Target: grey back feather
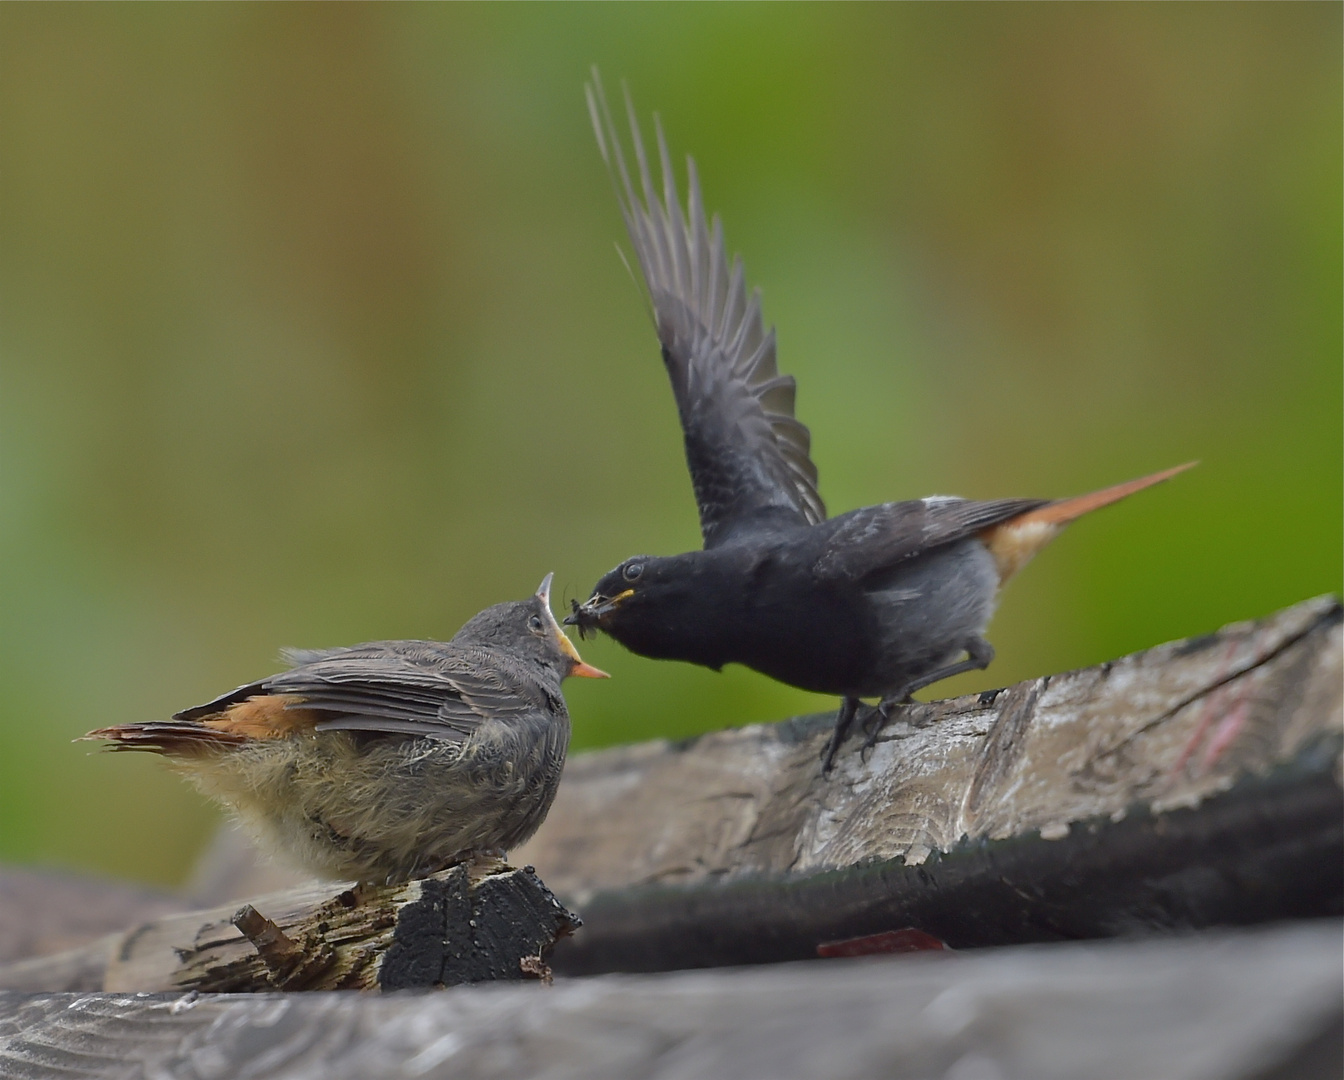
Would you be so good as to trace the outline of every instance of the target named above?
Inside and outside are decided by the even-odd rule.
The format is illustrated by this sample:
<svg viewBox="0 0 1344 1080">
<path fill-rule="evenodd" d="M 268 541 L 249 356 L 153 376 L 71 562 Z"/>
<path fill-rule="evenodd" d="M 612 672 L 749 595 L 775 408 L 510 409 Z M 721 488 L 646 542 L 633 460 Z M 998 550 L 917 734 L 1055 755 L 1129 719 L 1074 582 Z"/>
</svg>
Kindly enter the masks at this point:
<svg viewBox="0 0 1344 1080">
<path fill-rule="evenodd" d="M 456 741 L 467 737 L 485 721 L 515 721 L 542 712 L 560 698 L 558 680 L 550 695 L 537 681 L 538 669 L 524 670 L 521 664 L 497 650 L 435 642 L 397 641 L 376 643 L 315 653 L 316 659 L 266 680 L 266 692 L 298 695 L 302 700 L 296 707 L 331 713 L 316 725 L 317 730 L 349 730 L 412 734 Z"/>
<path fill-rule="evenodd" d="M 317 731 L 344 730 L 415 735 L 449 741 L 463 741 L 487 721 L 518 723 L 548 715 L 567 718 L 558 676 L 497 649 L 439 641 L 377 641 L 353 646 L 318 650 L 284 649 L 284 656 L 295 665 L 292 669 L 240 687 L 205 704 L 176 714 L 174 720 L 193 721 L 207 718 L 249 698 L 267 695 L 295 695 L 298 699 L 291 707 L 327 714 L 314 725 Z"/>
</svg>

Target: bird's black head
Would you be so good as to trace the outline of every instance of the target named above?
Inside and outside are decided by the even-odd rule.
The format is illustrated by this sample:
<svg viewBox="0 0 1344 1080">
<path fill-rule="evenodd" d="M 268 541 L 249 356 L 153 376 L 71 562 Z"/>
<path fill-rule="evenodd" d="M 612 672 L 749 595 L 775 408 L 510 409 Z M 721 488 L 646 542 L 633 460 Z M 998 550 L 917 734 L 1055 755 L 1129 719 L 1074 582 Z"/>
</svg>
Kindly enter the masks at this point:
<svg viewBox="0 0 1344 1080">
<path fill-rule="evenodd" d="M 586 637 L 590 631 L 602 630 L 620 637 L 614 629 L 628 621 L 629 613 L 647 607 L 649 594 L 658 594 L 663 560 L 650 556 L 639 555 L 629 558 L 601 578 L 594 587 L 589 599 L 581 604 L 576 600 L 571 601 L 572 611 L 564 620 L 566 625 L 577 625 L 581 639 Z"/>
<path fill-rule="evenodd" d="M 552 575 L 548 574 L 535 595 L 526 600 L 497 604 L 480 612 L 462 626 L 453 639 L 454 643 L 477 645 L 504 651 L 518 658 L 531 660 L 556 673 L 562 679 L 570 675 L 605 679 L 606 674 L 582 661 L 577 650 L 555 620 L 550 608 L 549 594 Z"/>
<path fill-rule="evenodd" d="M 589 631 L 601 630 L 638 654 L 659 659 L 681 659 L 718 666 L 715 662 L 699 655 L 716 636 L 712 622 L 713 588 L 705 573 L 707 560 L 703 551 L 668 557 L 636 556 L 627 559 L 600 579 L 588 600 L 581 604 L 575 602 L 564 623 L 578 626 L 582 637 Z"/>
</svg>

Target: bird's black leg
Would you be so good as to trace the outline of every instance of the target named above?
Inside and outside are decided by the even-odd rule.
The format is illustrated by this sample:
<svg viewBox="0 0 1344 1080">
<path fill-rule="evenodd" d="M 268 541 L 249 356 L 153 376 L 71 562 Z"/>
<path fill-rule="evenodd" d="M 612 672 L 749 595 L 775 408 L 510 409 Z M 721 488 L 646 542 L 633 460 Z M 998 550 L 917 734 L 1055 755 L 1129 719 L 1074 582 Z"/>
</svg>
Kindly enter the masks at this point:
<svg viewBox="0 0 1344 1080">
<path fill-rule="evenodd" d="M 822 754 L 822 770 L 824 775 L 829 773 L 833 765 L 834 758 L 845 739 L 859 707 L 860 702 L 858 698 L 845 697 L 837 714 L 834 728 Z"/>
<path fill-rule="evenodd" d="M 890 716 L 890 711 L 895 705 L 909 703 L 912 694 L 918 690 L 947 678 L 972 670 L 982 670 L 988 667 L 996 655 L 993 645 L 977 635 L 965 643 L 966 659 L 937 669 L 910 682 L 897 693 L 885 697 L 865 720 L 863 726 L 867 736 L 860 751 L 861 755 L 872 749 Z"/>
</svg>

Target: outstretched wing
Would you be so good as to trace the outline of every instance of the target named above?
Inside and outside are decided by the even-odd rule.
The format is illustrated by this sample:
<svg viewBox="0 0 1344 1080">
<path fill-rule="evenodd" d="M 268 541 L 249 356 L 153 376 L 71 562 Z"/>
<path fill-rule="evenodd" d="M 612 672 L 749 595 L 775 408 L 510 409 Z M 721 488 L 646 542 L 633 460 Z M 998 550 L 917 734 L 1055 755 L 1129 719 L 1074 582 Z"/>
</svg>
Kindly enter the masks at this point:
<svg viewBox="0 0 1344 1080">
<path fill-rule="evenodd" d="M 747 293 L 741 261 L 735 255 L 730 273 L 719 217 L 707 224 L 695 164 L 688 158 L 688 211 L 683 217 L 662 128 L 655 122 L 663 182 L 662 199 L 656 193 L 632 104 L 626 96 L 640 191 L 636 191 L 596 71 L 586 91 L 600 150 L 610 170 L 619 203 L 650 298 L 664 360 L 676 398 L 706 548 L 716 546 L 738 529 L 771 520 L 815 524 L 827 517 L 817 489 L 817 470 L 809 457 L 810 433 L 794 416 L 795 380 L 777 372 L 774 329 L 763 331 L 759 292 Z"/>
<path fill-rule="evenodd" d="M 891 568 L 920 553 L 971 536 L 1000 523 L 1049 503 L 1045 499 L 1012 499 L 978 501 L 942 496 L 866 507 L 833 519 L 823 547 L 812 567 L 817 577 L 856 581 Z"/>
</svg>

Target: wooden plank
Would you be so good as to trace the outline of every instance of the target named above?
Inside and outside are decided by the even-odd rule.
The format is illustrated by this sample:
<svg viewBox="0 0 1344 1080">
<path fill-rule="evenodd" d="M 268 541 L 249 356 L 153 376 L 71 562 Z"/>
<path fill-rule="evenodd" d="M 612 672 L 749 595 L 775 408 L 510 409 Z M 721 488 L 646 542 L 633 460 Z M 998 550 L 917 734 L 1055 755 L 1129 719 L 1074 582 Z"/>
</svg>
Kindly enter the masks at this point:
<svg viewBox="0 0 1344 1080">
<path fill-rule="evenodd" d="M 1206 636 L 1159 646 L 1095 667 L 1032 680 L 1001 691 L 910 706 L 899 711 L 866 762 L 847 742 L 829 779 L 820 774 L 819 756 L 832 718 L 823 715 L 720 731 L 680 743 L 657 741 L 573 756 L 555 804 L 537 836 L 513 855 L 531 865 L 560 894 L 581 905 L 599 890 L 757 874 L 798 873 L 899 858 L 914 866 L 963 840 L 991 840 L 1032 833 L 1062 837 L 1071 822 L 1123 817 L 1141 806 L 1155 812 L 1194 805 L 1233 786 L 1239 778 L 1293 759 L 1310 741 L 1344 731 L 1340 607 L 1334 597 L 1323 597 Z"/>
<path fill-rule="evenodd" d="M 585 930 L 557 950 L 551 961 L 557 973 L 570 975 L 780 962 L 818 956 L 832 942 L 914 928 L 957 948 L 1101 937 L 1339 914 L 1344 891 L 1344 800 L 1330 770 L 1338 760 L 1337 748 L 1200 805 L 1156 814 L 1136 812 L 1117 824 L 1105 819 L 1075 824 L 1067 837 L 1044 841 L 1037 833 L 994 841 L 967 841 L 911 867 L 896 859 L 799 874 L 741 874 L 714 881 L 647 885 L 597 892 L 584 903 Z"/>
<path fill-rule="evenodd" d="M 430 994 L 40 995 L 0 994 L 0 1075 L 36 1080 L 87 1080 L 111 1077 L 318 1077 L 335 1080 L 388 1077 L 590 1080 L 727 1076 L 769 1080 L 852 1080 L 857 1077 L 1029 1078 L 1036 1080 L 1327 1080 L 1339 1077 L 1342 931 L 1336 923 L 1286 926 L 1137 942 L 1074 943 L 963 954 L 825 961 L 760 968 L 558 981 L 553 988 L 495 985 Z"/>
<path fill-rule="evenodd" d="M 866 762 L 848 745 L 829 779 L 820 773 L 819 755 L 832 719 L 826 715 L 718 732 L 681 743 L 653 742 L 573 758 L 551 814 L 537 837 L 518 853 L 585 914 L 587 928 L 554 957 L 557 971 L 642 970 L 799 957 L 826 941 L 914 924 L 963 946 L 1114 933 L 1141 926 L 1207 925 L 1338 911 L 1344 891 L 1341 777 L 1344 713 L 1340 605 L 1327 596 L 1200 638 L 1167 644 L 1096 667 L 1035 680 L 997 692 L 907 707 L 897 715 Z"/>
<path fill-rule="evenodd" d="M 675 744 L 659 741 L 572 758 L 553 810 L 535 840 L 518 853 L 585 915 L 586 928 L 555 951 L 555 970 L 573 973 L 779 961 L 810 956 L 829 942 L 914 927 L 961 947 L 1334 914 L 1344 906 L 1344 679 L 1340 605 L 1327 596 L 1197 639 L 1166 644 L 1104 665 L 1019 684 L 1006 690 L 901 709 L 867 761 L 849 746 L 829 778 L 821 776 L 819 758 L 832 718 L 820 716 L 730 730 Z M 290 978 L 258 967 L 258 953 L 233 928 L 236 903 L 214 912 L 151 922 L 116 945 L 108 987 L 207 986 L 208 982 L 163 981 L 167 956 L 200 957 L 216 971 L 246 961 L 250 978 Z M 252 901 L 292 942 L 311 941 L 312 914 L 334 891 L 320 886 Z M 341 956 L 386 940 L 388 928 L 332 911 L 323 938 Z M 54 986 L 86 978 L 101 960 L 66 956 L 53 970 Z M 356 960 L 342 957 L 324 977 L 359 986 Z M 414 882 L 388 901 L 392 910 L 423 896 Z M 0 986 L 35 986 L 30 968 L 20 983 L 0 969 Z"/>
<path fill-rule="evenodd" d="M 125 928 L 129 924 L 197 907 L 182 897 L 123 882 L 57 870 L 0 866 L 0 962 L 68 950 Z"/>
</svg>

